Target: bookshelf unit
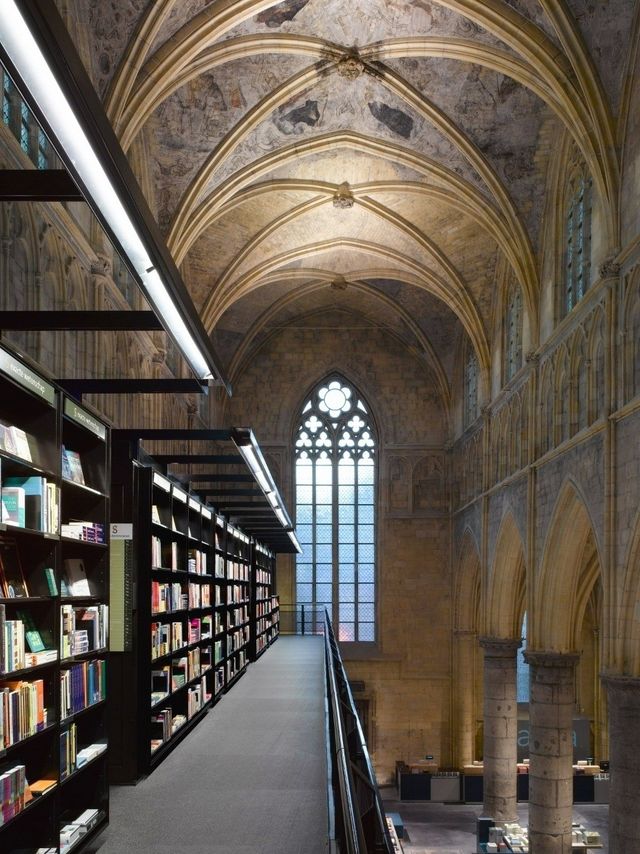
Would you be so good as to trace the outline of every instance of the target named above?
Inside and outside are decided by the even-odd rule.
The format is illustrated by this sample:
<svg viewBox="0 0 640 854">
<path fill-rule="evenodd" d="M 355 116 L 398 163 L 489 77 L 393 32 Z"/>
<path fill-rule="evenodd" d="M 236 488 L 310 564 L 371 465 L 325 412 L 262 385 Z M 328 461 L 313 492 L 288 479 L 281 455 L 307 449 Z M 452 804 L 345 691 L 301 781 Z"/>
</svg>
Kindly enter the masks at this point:
<svg viewBox="0 0 640 854">
<path fill-rule="evenodd" d="M 252 625 L 250 617 L 252 568 L 251 563 L 251 539 L 239 529 L 228 523 L 226 529 L 226 587 L 227 591 L 226 608 L 227 631 L 226 638 L 225 690 L 229 690 L 246 670 L 252 633 Z"/>
<path fill-rule="evenodd" d="M 251 589 L 251 616 L 253 629 L 251 647 L 251 660 L 256 661 L 276 639 L 279 634 L 279 598 L 274 594 L 275 586 L 275 555 L 264 545 L 254 539 L 252 547 L 252 575 L 253 581 Z"/>
<path fill-rule="evenodd" d="M 0 533 L 1 586 L 0 593 L 0 779 L 9 780 L 14 798 L 3 804 L 3 822 L 0 828 L 0 851 L 34 851 L 40 846 L 68 852 L 82 850 L 108 823 L 106 660 L 108 637 L 108 549 L 106 534 L 109 521 L 109 432 L 107 426 L 84 406 L 79 406 L 21 356 L 2 346 L 0 350 L 0 474 L 2 490 Z M 71 845 L 61 848 L 61 829 L 88 811 L 84 834 Z"/>
</svg>

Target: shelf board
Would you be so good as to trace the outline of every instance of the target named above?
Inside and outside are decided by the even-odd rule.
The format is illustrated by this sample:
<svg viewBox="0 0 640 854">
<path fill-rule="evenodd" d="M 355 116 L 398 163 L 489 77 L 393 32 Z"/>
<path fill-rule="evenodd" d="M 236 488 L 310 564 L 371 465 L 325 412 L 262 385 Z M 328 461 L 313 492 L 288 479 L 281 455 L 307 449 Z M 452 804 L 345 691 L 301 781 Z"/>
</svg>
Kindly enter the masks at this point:
<svg viewBox="0 0 640 854">
<path fill-rule="evenodd" d="M 43 802 L 49 800 L 57 791 L 59 786 L 58 782 L 42 795 L 35 797 L 17 814 L 3 824 L 0 828 L 3 832 L 7 827 L 12 826 L 26 815 L 32 813 L 30 812 Z"/>
<path fill-rule="evenodd" d="M 158 533 L 169 535 L 174 535 L 183 539 L 187 539 L 187 535 L 186 533 L 160 523 L 152 521 L 152 529 Z"/>
<path fill-rule="evenodd" d="M 89 658 L 99 656 L 97 657 L 105 656 L 108 652 L 108 647 L 104 647 L 93 650 L 83 653 L 70 656 L 60 659 L 61 666 L 77 662 L 81 662 Z"/>
<path fill-rule="evenodd" d="M 58 533 L 38 530 L 5 523 L 0 523 L 0 531 L 9 534 L 18 534 L 22 537 L 35 537 L 39 539 L 48 540 L 53 542 L 57 542 L 61 539 Z"/>
<path fill-rule="evenodd" d="M 76 596 L 66 595 L 64 596 L 60 596 L 60 604 L 71 604 L 75 602 L 92 602 L 105 603 L 105 596 L 86 595 L 88 596 Z"/>
<path fill-rule="evenodd" d="M 83 547 L 89 547 L 104 550 L 108 548 L 108 543 L 100 543 L 74 538 L 72 537 L 60 536 L 60 541 L 64 544 L 68 543 L 70 544 L 79 545 Z"/>
<path fill-rule="evenodd" d="M 74 712 L 70 715 L 60 720 L 60 724 L 61 726 L 66 724 L 72 722 L 79 717 L 84 715 L 96 709 L 105 705 L 106 700 L 102 699 L 95 702 L 76 712 Z"/>
<path fill-rule="evenodd" d="M 61 485 L 67 487 L 72 487 L 82 491 L 100 497 L 105 498 L 109 497 L 106 493 L 84 484 L 65 478 L 61 478 Z"/>
<path fill-rule="evenodd" d="M 188 574 L 185 570 L 181 570 L 173 569 L 166 567 L 152 566 L 151 569 L 152 572 L 165 573 L 169 573 L 175 576 L 187 576 Z"/>
<path fill-rule="evenodd" d="M 60 474 L 44 467 L 38 463 L 33 462 L 4 450 L 0 450 L 0 459 L 8 461 L 29 469 L 52 480 L 57 480 Z"/>
<path fill-rule="evenodd" d="M 31 667 L 22 668 L 18 670 L 14 670 L 7 673 L 0 674 L 0 680 L 11 680 L 20 679 L 25 676 L 30 676 L 36 673 L 38 673 L 59 664 L 59 657 L 51 661 Z"/>
<path fill-rule="evenodd" d="M 150 659 L 151 665 L 163 660 L 172 658 L 177 655 L 184 653 L 188 649 L 188 645 L 185 645 L 177 649 L 156 658 Z"/>
<path fill-rule="evenodd" d="M 173 611 L 151 612 L 151 617 L 155 619 L 158 618 L 168 617 L 172 617 L 176 615 L 185 615 L 189 613 L 189 609 L 180 609 Z"/>
<path fill-rule="evenodd" d="M 174 748 L 177 744 L 196 724 L 207 712 L 211 705 L 211 700 L 208 700 L 202 708 L 193 717 L 189 719 L 176 730 L 167 741 L 164 742 L 150 754 L 150 765 L 155 765 L 169 752 Z"/>
<path fill-rule="evenodd" d="M 31 596 L 29 597 L 0 597 L 0 604 L 9 604 L 22 605 L 34 603 L 50 602 L 55 602 L 59 597 L 47 596 Z"/>
<path fill-rule="evenodd" d="M 79 851 L 86 847 L 97 836 L 104 831 L 108 824 L 108 819 L 105 815 L 90 831 L 76 841 L 72 846 L 65 850 L 65 854 L 71 854 L 72 851 Z"/>
<path fill-rule="evenodd" d="M 18 741 L 0 750 L 0 759 L 4 758 L 11 752 L 17 748 L 22 748 L 27 743 L 41 736 L 51 732 L 57 728 L 57 723 L 51 723 L 41 730 Z"/>
</svg>

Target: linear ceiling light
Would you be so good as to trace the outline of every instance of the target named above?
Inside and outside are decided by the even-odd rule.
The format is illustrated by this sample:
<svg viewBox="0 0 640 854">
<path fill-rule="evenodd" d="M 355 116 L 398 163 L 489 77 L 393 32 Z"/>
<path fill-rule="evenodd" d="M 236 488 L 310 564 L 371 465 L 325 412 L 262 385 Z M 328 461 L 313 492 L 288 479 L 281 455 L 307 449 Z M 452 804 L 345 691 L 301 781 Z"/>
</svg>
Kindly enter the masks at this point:
<svg viewBox="0 0 640 854">
<path fill-rule="evenodd" d="M 293 525 L 285 509 L 284 505 L 267 464 L 251 429 L 247 428 L 234 428 L 231 433 L 233 441 L 264 493 L 280 524 L 286 529 L 292 529 Z"/>
<path fill-rule="evenodd" d="M 169 333 L 198 378 L 207 380 L 217 378 L 219 373 L 193 337 L 155 265 L 131 218 L 120 199 L 46 59 L 14 0 L 0 0 L 0 42 L 50 127 L 61 148 L 89 193 L 97 211 L 102 217 L 123 249 L 151 304 Z"/>
<path fill-rule="evenodd" d="M 302 553 L 302 549 L 295 533 L 295 531 L 288 531 L 288 535 L 294 547 L 298 553 Z"/>
</svg>

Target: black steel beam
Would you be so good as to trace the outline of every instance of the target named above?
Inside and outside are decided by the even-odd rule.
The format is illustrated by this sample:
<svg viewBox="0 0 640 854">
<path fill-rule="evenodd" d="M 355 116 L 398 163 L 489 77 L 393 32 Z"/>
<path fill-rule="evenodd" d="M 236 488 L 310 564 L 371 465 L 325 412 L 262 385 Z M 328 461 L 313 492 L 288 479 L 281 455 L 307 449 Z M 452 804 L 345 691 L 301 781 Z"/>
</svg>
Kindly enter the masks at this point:
<svg viewBox="0 0 640 854">
<path fill-rule="evenodd" d="M 194 440 L 221 441 L 228 440 L 230 436 L 230 430 L 206 429 L 171 428 L 125 428 L 112 430 L 112 437 L 119 439 L 141 439 L 162 441 L 171 440 Z M 241 463 L 244 459 L 239 455 L 233 455 Z"/>
<path fill-rule="evenodd" d="M 254 483 L 256 478 L 251 474 L 233 474 L 201 473 L 189 474 L 183 473 L 172 473 L 172 476 L 184 483 L 205 483 L 209 482 L 213 483 L 217 482 L 224 483 Z"/>
<path fill-rule="evenodd" d="M 215 377 L 220 379 L 230 395 L 232 390 L 222 364 L 154 217 L 73 41 L 60 14 L 50 0 L 16 0 L 16 4 L 92 148 L 115 192 L 145 246 L 153 266 L 163 281 L 180 316 L 213 369 Z M 72 157 L 65 151 L 36 100 L 30 93 L 4 46 L 0 43 L 0 58 L 29 106 L 115 247 L 144 291 L 143 283 L 111 227 L 105 213 L 101 211 L 82 180 Z M 181 348 L 179 335 L 167 325 L 165 329 Z"/>
<path fill-rule="evenodd" d="M 7 331 L 151 331 L 163 331 L 162 325 L 153 311 L 78 311 L 0 311 L 0 329 Z"/>
<path fill-rule="evenodd" d="M 18 170 L 0 169 L 0 201 L 52 202 L 59 201 L 84 201 L 84 197 L 67 171 L 55 169 L 22 169 Z"/>
<path fill-rule="evenodd" d="M 173 454 L 154 454 L 152 458 L 160 464 L 182 463 L 195 465 L 200 464 L 239 465 L 244 464 L 243 458 L 239 455 L 192 454 L 178 453 Z"/>
<path fill-rule="evenodd" d="M 181 393 L 208 394 L 208 388 L 206 383 L 195 379 L 179 379 L 162 378 L 158 379 L 60 379 L 55 381 L 75 398 L 81 400 L 84 394 L 147 394 L 166 393 L 177 394 Z"/>
<path fill-rule="evenodd" d="M 210 487 L 195 487 L 196 491 L 203 495 L 207 495 L 224 496 L 228 498 L 248 496 L 265 496 L 262 490 L 258 488 L 254 489 L 243 489 L 233 490 Z"/>
</svg>

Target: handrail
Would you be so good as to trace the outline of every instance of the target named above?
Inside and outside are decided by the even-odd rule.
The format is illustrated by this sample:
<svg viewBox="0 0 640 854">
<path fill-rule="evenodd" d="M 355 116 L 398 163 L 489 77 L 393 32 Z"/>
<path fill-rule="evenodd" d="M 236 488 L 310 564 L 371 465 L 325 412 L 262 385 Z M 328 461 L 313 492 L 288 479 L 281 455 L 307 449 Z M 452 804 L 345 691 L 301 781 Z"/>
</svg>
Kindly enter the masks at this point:
<svg viewBox="0 0 640 854">
<path fill-rule="evenodd" d="M 394 849 L 387 826 L 374 771 L 329 615 L 325 609 L 324 635 L 327 687 L 329 701 L 332 772 L 334 780 L 336 816 L 336 833 L 341 844 L 340 851 L 349 854 L 393 854 Z"/>
</svg>

